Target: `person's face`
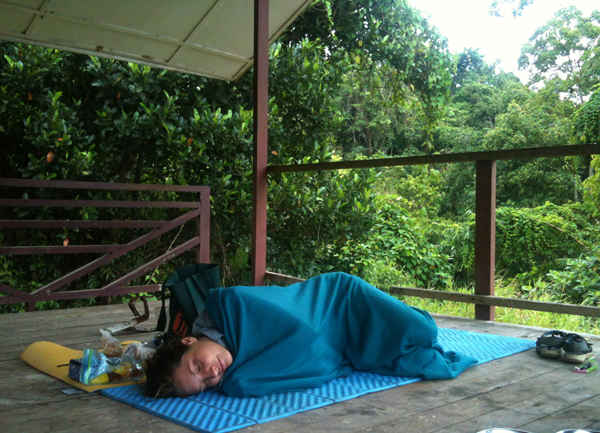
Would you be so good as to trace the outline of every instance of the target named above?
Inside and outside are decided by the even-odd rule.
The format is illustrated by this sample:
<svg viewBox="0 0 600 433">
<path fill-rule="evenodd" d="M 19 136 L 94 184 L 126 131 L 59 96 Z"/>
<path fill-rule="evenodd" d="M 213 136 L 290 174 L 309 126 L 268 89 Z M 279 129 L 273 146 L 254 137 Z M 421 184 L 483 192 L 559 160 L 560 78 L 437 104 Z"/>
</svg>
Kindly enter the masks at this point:
<svg viewBox="0 0 600 433">
<path fill-rule="evenodd" d="M 193 337 L 186 337 L 181 341 L 190 347 L 183 356 L 180 364 L 174 373 L 174 385 L 179 389 L 182 396 L 197 394 L 211 387 L 218 385 L 228 367 L 232 364 L 233 360 L 231 353 L 222 346 L 205 337 L 197 339 Z"/>
</svg>

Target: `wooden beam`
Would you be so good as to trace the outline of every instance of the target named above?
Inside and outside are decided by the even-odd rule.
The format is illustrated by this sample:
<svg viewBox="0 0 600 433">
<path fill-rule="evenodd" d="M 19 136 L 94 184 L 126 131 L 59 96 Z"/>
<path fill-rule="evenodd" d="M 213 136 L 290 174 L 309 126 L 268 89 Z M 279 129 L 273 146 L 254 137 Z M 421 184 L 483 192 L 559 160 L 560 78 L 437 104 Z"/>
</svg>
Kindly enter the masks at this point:
<svg viewBox="0 0 600 433">
<path fill-rule="evenodd" d="M 70 200 L 48 199 L 0 199 L 0 206 L 5 207 L 85 207 L 108 208 L 200 208 L 199 202 L 179 202 L 157 201 L 132 201 L 110 200 Z"/>
<path fill-rule="evenodd" d="M 210 219 L 211 211 L 210 190 L 200 194 L 201 212 L 197 219 L 197 235 L 200 239 L 200 243 L 196 249 L 196 263 L 210 263 Z"/>
<path fill-rule="evenodd" d="M 254 27 L 254 73 L 253 88 L 254 92 L 253 171 L 253 208 L 252 241 L 251 274 L 252 284 L 256 286 L 264 285 L 266 266 L 267 199 L 268 183 L 267 173 L 268 155 L 268 56 L 269 0 L 255 0 Z"/>
<path fill-rule="evenodd" d="M 476 166 L 476 212 L 475 245 L 475 293 L 479 295 L 493 296 L 495 287 L 495 219 L 496 197 L 496 161 L 477 161 Z M 494 306 L 475 304 L 475 319 L 494 321 Z"/>
<path fill-rule="evenodd" d="M 114 295 L 113 291 L 117 290 L 125 285 L 150 271 L 155 269 L 162 264 L 200 244 L 201 241 L 199 236 L 187 241 L 177 247 L 171 249 L 162 255 L 132 271 L 118 279 L 99 289 L 105 293 L 105 295 Z"/>
<path fill-rule="evenodd" d="M 0 178 L 0 186 L 19 187 L 48 188 L 100 190 L 117 190 L 140 191 L 159 191 L 196 192 L 210 191 L 210 187 L 206 186 L 178 185 L 142 184 L 109 183 L 103 182 L 62 181 L 50 180 L 18 179 L 7 178 Z"/>
<path fill-rule="evenodd" d="M 574 145 L 503 150 L 495 151 L 459 153 L 452 154 L 430 155 L 407 157 L 374 159 L 355 161 L 347 161 L 286 165 L 272 165 L 267 168 L 268 173 L 302 172 L 311 171 L 370 168 L 414 165 L 455 163 L 474 162 L 484 160 L 503 160 L 570 156 L 600 154 L 600 144 L 593 145 Z"/>
<path fill-rule="evenodd" d="M 28 303 L 31 307 L 30 311 L 35 311 L 34 307 L 36 302 L 40 302 L 54 300 L 64 300 L 88 298 L 107 295 L 106 291 L 102 291 L 105 289 L 92 289 L 88 290 L 83 290 L 59 292 L 48 295 L 43 294 L 33 295 L 24 294 L 28 297 L 21 300 L 21 298 L 16 300 L 20 303 Z M 144 293 L 156 292 L 161 290 L 161 285 L 157 284 L 152 285 L 136 286 L 129 286 L 121 287 L 117 289 L 111 290 L 111 295 L 120 295 Z M 0 305 L 15 303 L 13 297 L 0 297 Z"/>
<path fill-rule="evenodd" d="M 427 289 L 411 288 L 392 286 L 389 290 L 390 294 L 401 296 L 409 296 L 447 301 L 467 303 L 518 309 L 549 312 L 553 313 L 574 315 L 590 317 L 600 317 L 600 307 L 569 304 L 562 304 L 521 299 L 507 298 L 455 292 L 440 291 Z"/>
<path fill-rule="evenodd" d="M 476 304 L 495 306 L 525 310 L 541 311 L 562 314 L 576 315 L 590 317 L 600 317 L 600 307 L 589 306 L 570 304 L 562 304 L 521 299 L 508 298 L 447 291 L 441 291 L 426 289 L 391 286 L 389 290 L 390 295 L 403 296 L 409 296 L 429 299 Z M 292 284 L 306 280 L 303 279 L 273 272 L 266 272 L 266 278 L 270 280 L 286 284 Z"/>
<path fill-rule="evenodd" d="M 108 254 L 93 261 L 50 283 L 42 287 L 35 290 L 32 294 L 44 293 L 47 294 L 67 285 L 67 284 L 92 271 L 99 268 L 108 263 L 145 244 L 154 239 L 196 217 L 200 214 L 201 209 L 197 209 L 181 216 L 170 222 L 162 228 L 155 230 L 140 237 L 120 247 L 119 251 Z"/>
<path fill-rule="evenodd" d="M 47 246 L 30 246 L 8 247 L 0 247 L 0 256 L 7 255 L 23 255 L 66 254 L 79 254 L 102 253 L 110 253 L 118 251 L 126 245 L 113 244 L 111 245 L 73 245 L 65 246 L 61 245 Z"/>
<path fill-rule="evenodd" d="M 86 228 L 90 229 L 97 228 L 156 228 L 165 226 L 169 221 L 131 221 L 85 220 L 0 220 L 0 228 L 34 229 L 57 228 Z"/>
<path fill-rule="evenodd" d="M 285 284 L 293 284 L 299 282 L 305 281 L 305 279 L 290 276 L 283 274 L 272 272 L 267 271 L 265 274 L 266 279 L 277 282 Z"/>
</svg>

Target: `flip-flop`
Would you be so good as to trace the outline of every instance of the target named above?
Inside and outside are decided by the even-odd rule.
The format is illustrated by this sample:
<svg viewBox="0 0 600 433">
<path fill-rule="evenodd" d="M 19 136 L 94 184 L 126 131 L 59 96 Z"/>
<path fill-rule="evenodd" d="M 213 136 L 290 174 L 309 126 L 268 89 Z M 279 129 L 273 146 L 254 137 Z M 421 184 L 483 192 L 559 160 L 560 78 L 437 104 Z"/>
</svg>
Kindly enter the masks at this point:
<svg viewBox="0 0 600 433">
<path fill-rule="evenodd" d="M 540 356 L 548 358 L 560 358 L 563 348 L 565 341 L 565 333 L 562 331 L 556 330 L 552 330 L 546 332 L 539 337 L 536 343 L 536 350 Z"/>
<path fill-rule="evenodd" d="M 577 334 L 571 333 L 565 335 L 564 339 L 563 350 L 564 352 L 563 359 L 568 362 L 580 363 L 585 361 L 590 355 L 592 351 L 592 345 L 587 342 L 584 338 Z"/>
</svg>

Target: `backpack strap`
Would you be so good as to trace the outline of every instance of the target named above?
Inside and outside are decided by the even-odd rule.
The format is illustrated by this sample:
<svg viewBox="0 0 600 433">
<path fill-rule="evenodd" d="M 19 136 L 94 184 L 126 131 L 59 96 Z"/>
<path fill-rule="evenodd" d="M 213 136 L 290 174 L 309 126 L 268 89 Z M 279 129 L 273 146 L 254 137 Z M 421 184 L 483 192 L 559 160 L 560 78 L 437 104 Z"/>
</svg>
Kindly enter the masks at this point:
<svg viewBox="0 0 600 433">
<path fill-rule="evenodd" d="M 166 322 L 166 306 L 165 302 L 166 296 L 166 282 L 162 284 L 161 293 L 162 305 L 158 319 L 157 325 L 156 329 L 160 332 L 165 332 L 166 330 L 167 323 Z"/>
</svg>

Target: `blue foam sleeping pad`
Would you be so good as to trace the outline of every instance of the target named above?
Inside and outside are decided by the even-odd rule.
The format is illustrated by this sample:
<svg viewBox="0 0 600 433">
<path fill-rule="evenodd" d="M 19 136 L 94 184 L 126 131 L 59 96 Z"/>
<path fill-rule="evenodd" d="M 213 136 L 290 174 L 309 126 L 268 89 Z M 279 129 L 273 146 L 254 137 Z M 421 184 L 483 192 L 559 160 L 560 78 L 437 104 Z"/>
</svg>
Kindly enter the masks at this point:
<svg viewBox="0 0 600 433">
<path fill-rule="evenodd" d="M 257 397 L 285 391 L 292 391 L 318 387 L 331 380 L 349 374 L 355 370 L 384 375 L 428 379 L 453 379 L 477 360 L 452 351 L 444 351 L 437 341 L 438 329 L 429 313 L 407 305 L 377 289 L 359 278 L 343 273 L 332 273 L 322 275 L 284 288 L 275 286 L 259 287 L 238 286 L 211 290 L 206 299 L 206 307 L 209 314 L 223 334 L 234 360 L 225 374 L 221 389 L 226 395 L 238 397 Z"/>
</svg>

